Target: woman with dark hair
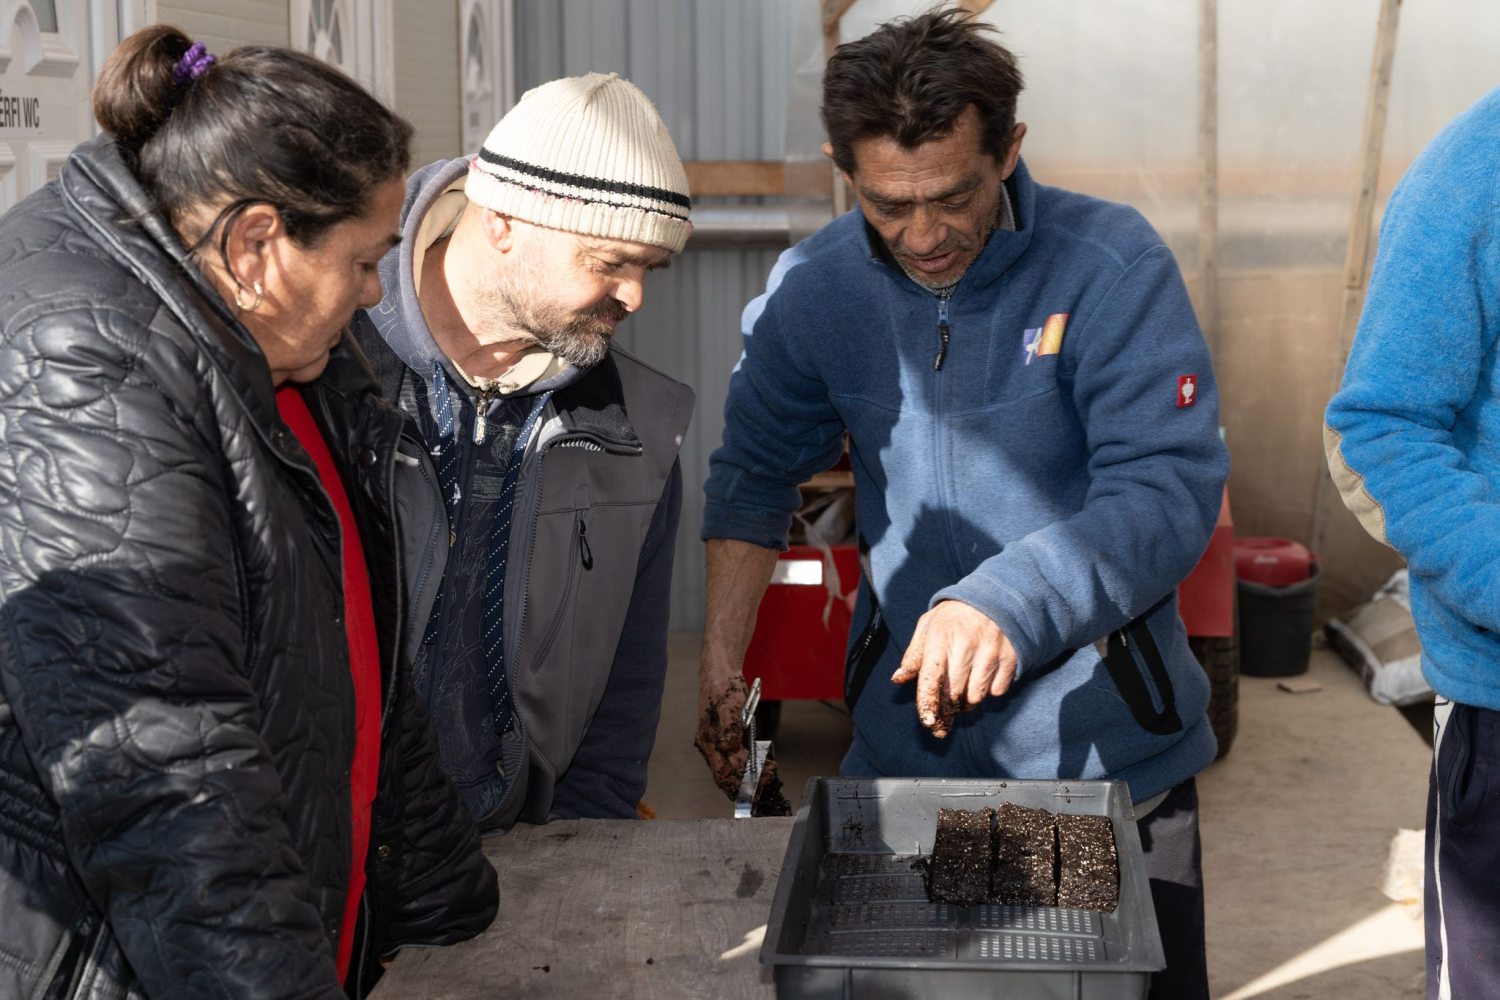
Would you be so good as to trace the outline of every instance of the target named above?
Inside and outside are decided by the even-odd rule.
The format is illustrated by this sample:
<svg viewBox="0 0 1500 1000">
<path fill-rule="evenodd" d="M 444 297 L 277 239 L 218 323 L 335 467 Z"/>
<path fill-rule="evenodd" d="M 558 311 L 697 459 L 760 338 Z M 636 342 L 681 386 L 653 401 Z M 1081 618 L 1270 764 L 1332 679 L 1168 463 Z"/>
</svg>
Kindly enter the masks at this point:
<svg viewBox="0 0 1500 1000">
<path fill-rule="evenodd" d="M 343 331 L 356 308 L 380 301 L 376 263 L 396 239 L 411 128 L 340 73 L 311 57 L 276 48 L 241 48 L 217 60 L 174 29 L 153 26 L 124 41 L 95 85 L 94 112 L 107 135 L 78 147 L 56 180 L 0 218 L 0 997 L 334 997 L 367 992 L 385 955 L 406 944 L 443 944 L 476 934 L 493 919 L 499 890 L 471 821 L 438 769 L 428 721 L 405 676 L 424 611 L 406 606 L 401 548 L 416 525 L 446 530 L 422 480 L 430 468 Z M 395 508 L 420 504 L 398 530 Z"/>
</svg>

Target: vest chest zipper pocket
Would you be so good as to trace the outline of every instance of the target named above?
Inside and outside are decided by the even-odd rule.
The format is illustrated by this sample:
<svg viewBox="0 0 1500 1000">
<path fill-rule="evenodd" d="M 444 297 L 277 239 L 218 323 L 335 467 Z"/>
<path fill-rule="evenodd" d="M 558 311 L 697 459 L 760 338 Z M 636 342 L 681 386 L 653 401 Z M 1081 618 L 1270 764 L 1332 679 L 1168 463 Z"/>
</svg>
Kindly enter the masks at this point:
<svg viewBox="0 0 1500 1000">
<path fill-rule="evenodd" d="M 565 581 L 546 629 L 540 638 L 535 653 L 529 656 L 529 668 L 532 673 L 539 671 L 559 633 L 572 617 L 570 610 L 583 573 L 592 571 L 594 563 L 592 550 L 588 540 L 588 533 L 591 510 L 584 508 L 573 510 Z M 545 556 L 539 549 L 533 552 L 533 559 Z"/>
<path fill-rule="evenodd" d="M 584 571 L 591 571 L 593 567 L 593 556 L 587 540 L 587 519 L 581 516 L 581 511 L 577 520 L 577 529 L 576 534 L 579 552 L 579 560 L 581 567 Z"/>
</svg>

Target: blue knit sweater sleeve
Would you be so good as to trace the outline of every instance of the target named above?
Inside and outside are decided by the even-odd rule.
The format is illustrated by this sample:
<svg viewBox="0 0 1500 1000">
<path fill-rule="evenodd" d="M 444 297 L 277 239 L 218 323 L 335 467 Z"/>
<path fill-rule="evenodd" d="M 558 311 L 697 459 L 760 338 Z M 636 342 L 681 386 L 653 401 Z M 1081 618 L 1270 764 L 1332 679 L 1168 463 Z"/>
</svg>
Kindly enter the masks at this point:
<svg viewBox="0 0 1500 1000">
<path fill-rule="evenodd" d="M 789 349 L 790 336 L 776 292 L 788 273 L 804 260 L 801 246 L 783 252 L 769 278 L 766 292 L 747 305 L 741 318 L 745 352 L 731 376 L 722 445 L 711 455 L 701 537 L 735 539 L 774 549 L 784 549 L 792 515 L 801 502 L 797 485 L 833 464 L 841 451 L 843 423 L 830 402 L 825 384 L 807 371 Z"/>
<path fill-rule="evenodd" d="M 1341 387 L 1326 411 L 1325 438 L 1331 471 L 1344 499 L 1368 531 L 1406 557 L 1415 582 L 1477 625 L 1500 631 L 1500 492 L 1494 440 L 1500 429 L 1494 351 L 1500 328 L 1500 90 L 1496 90 L 1445 130 L 1412 166 L 1393 195 L 1384 219 L 1369 291 Z"/>
<path fill-rule="evenodd" d="M 1086 437 L 1090 486 L 1079 510 L 1012 542 L 957 583 L 935 593 L 932 604 L 953 598 L 975 607 L 997 622 L 1016 648 L 1021 672 L 1096 641 L 1150 608 L 1190 573 L 1206 546 L 1220 506 L 1229 459 L 1218 433 L 1218 397 L 1210 357 L 1175 262 L 1167 248 L 1158 244 L 1125 265 L 1109 289 L 1064 341 L 1059 374 Z M 1195 386 L 1191 405 L 1179 406 L 1180 380 L 1192 376 Z"/>
</svg>

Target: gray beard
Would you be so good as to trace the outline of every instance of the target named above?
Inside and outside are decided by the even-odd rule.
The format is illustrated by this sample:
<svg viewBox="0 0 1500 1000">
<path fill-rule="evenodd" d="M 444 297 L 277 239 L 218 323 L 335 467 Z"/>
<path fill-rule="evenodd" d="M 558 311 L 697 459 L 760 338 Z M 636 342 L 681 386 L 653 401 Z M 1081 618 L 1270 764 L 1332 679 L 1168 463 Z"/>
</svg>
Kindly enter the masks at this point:
<svg viewBox="0 0 1500 1000">
<path fill-rule="evenodd" d="M 483 302 L 486 314 L 493 316 L 497 326 L 514 330 L 562 360 L 580 368 L 590 368 L 600 363 L 608 353 L 612 333 L 602 331 L 597 320 L 603 314 L 623 319 L 626 314 L 621 306 L 612 300 L 584 315 L 570 315 L 553 306 L 536 304 L 525 289 L 540 287 L 546 278 L 529 267 L 525 272 L 496 286 L 474 290 L 474 295 Z"/>
<path fill-rule="evenodd" d="M 600 363 L 608 353 L 612 335 L 600 332 L 595 316 L 591 314 L 565 319 L 545 309 L 535 310 L 517 300 L 507 289 L 503 294 L 512 318 L 512 325 L 532 338 L 536 344 L 561 359 L 579 368 L 590 368 Z"/>
</svg>

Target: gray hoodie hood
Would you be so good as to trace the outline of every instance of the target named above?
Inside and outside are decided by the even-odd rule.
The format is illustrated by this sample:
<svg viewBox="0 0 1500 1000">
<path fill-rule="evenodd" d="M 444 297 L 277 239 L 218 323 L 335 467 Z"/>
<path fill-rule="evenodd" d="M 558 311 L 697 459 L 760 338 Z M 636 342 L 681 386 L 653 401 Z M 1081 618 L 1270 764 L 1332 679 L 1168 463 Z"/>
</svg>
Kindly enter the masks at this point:
<svg viewBox="0 0 1500 1000">
<path fill-rule="evenodd" d="M 462 157 L 452 160 L 434 162 L 410 175 L 402 216 L 402 241 L 382 258 L 379 269 L 383 292 L 382 302 L 369 315 L 392 349 L 410 369 L 431 386 L 438 368 L 446 371 L 453 386 L 462 387 L 473 397 L 472 387 L 436 343 L 422 313 L 415 283 L 416 254 L 427 249 L 419 246 L 418 237 L 423 221 L 435 202 L 459 180 L 467 175 L 471 157 Z M 539 380 L 521 391 L 518 395 L 531 395 L 563 387 L 577 380 L 582 371 L 569 364 L 562 371 Z"/>
</svg>

